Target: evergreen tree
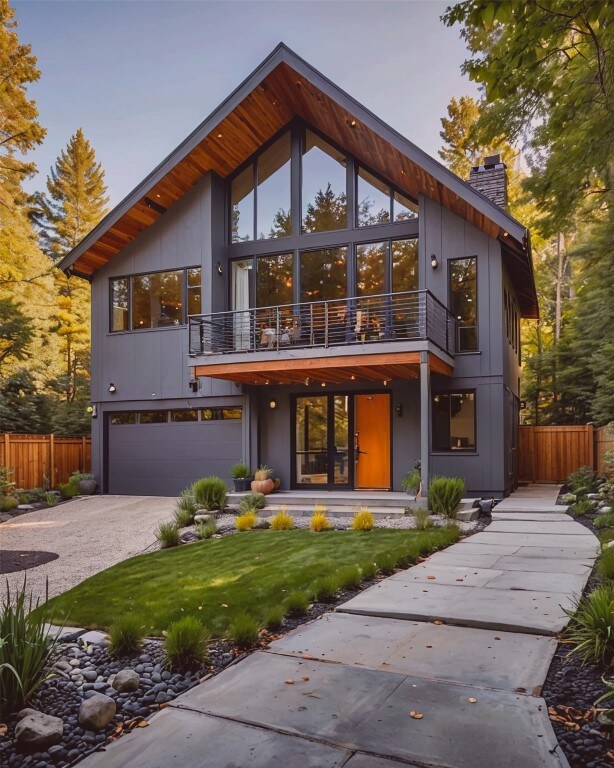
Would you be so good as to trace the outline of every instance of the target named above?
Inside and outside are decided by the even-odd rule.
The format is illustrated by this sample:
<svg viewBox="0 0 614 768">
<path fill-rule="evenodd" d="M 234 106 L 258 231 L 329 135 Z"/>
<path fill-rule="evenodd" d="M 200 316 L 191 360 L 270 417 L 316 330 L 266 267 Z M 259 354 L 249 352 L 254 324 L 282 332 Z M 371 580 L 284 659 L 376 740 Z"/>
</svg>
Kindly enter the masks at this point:
<svg viewBox="0 0 614 768">
<path fill-rule="evenodd" d="M 347 202 L 345 194 L 335 195 L 329 182 L 325 191 L 319 190 L 312 203 L 308 203 L 303 222 L 303 231 L 308 233 L 340 229 L 347 227 Z"/>
<path fill-rule="evenodd" d="M 22 361 L 27 358 L 28 347 L 34 335 L 31 319 L 24 314 L 20 305 L 8 297 L 7 299 L 0 299 L 0 374 L 5 365 L 12 360 Z"/>
<path fill-rule="evenodd" d="M 51 418 L 52 404 L 48 396 L 40 392 L 32 374 L 24 369 L 19 369 L 4 380 L 0 381 L 0 432 L 10 432 L 32 434 L 45 434 L 51 432 Z"/>
</svg>

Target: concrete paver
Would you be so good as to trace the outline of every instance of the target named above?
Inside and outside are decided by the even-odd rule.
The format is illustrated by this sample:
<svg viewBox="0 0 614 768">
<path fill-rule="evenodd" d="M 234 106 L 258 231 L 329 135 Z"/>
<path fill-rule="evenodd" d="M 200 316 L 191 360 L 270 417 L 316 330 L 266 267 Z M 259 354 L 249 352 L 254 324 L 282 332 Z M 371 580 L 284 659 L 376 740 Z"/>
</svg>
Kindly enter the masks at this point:
<svg viewBox="0 0 614 768">
<path fill-rule="evenodd" d="M 43 510 L 33 511 L 0 525 L 0 550 L 24 550 L 47 551 L 56 553 L 60 556 L 55 560 L 27 571 L 27 585 L 37 598 L 44 599 L 47 577 L 50 597 L 62 593 L 96 573 L 144 551 L 156 542 L 154 531 L 160 522 L 170 520 L 175 506 L 175 499 L 162 497 L 106 496 L 79 497 L 67 503 Z M 23 584 L 24 571 L 6 575 L 12 591 Z M 0 587 L 0 594 L 4 594 L 6 582 L 3 577 Z"/>
<path fill-rule="evenodd" d="M 515 692 L 520 689 L 531 691 L 541 687 L 556 647 L 556 639 L 549 637 L 487 630 L 339 613 L 333 613 L 299 628 L 271 644 L 270 651 L 277 653 L 312 657 L 319 660 L 414 676 Z"/>
<path fill-rule="evenodd" d="M 512 555 L 499 558 L 495 564 L 496 568 L 505 571 L 522 571 L 531 572 L 533 571 L 544 574 L 554 573 L 561 574 L 579 574 L 586 577 L 590 572 L 592 567 L 588 557 L 585 562 L 580 562 L 572 559 L 557 557 L 532 557 Z M 440 554 L 445 555 L 445 551 Z"/>
<path fill-rule="evenodd" d="M 343 664 L 329 664 L 269 654 L 255 653 L 236 666 L 187 693 L 169 706 L 186 708 L 307 737 L 316 737 L 328 743 L 407 761 L 459 768 L 509 768 L 565 765 L 555 760 L 549 751 L 557 747 L 544 702 L 539 698 L 469 686 L 463 686 L 353 667 Z M 411 718 L 411 711 L 423 715 L 421 719 Z M 284 683 L 289 679 L 296 681 L 291 685 Z"/>
<path fill-rule="evenodd" d="M 559 572 L 548 573 L 533 571 L 524 572 L 520 571 L 508 571 L 494 577 L 483 585 L 487 589 L 512 590 L 547 592 L 551 594 L 564 592 L 568 595 L 577 595 L 582 593 L 586 580 L 585 575 L 559 573 Z"/>
<path fill-rule="evenodd" d="M 592 532 L 587 528 L 576 523 L 568 517 L 566 522 L 550 521 L 548 517 L 544 516 L 540 521 L 515 520 L 495 521 L 488 527 L 488 533 L 537 533 L 562 535 L 566 534 L 570 535 L 579 536 L 583 535 L 592 536 Z"/>
<path fill-rule="evenodd" d="M 499 511 L 499 507 L 495 507 L 491 516 L 493 521 L 506 520 L 514 521 L 515 520 L 540 521 L 557 522 L 568 522 L 571 518 L 563 512 L 553 512 L 549 513 L 541 512 L 511 512 Z"/>
<path fill-rule="evenodd" d="M 483 586 L 496 577 L 504 575 L 504 571 L 487 568 L 481 568 L 466 566 L 456 566 L 440 564 L 430 559 L 425 562 L 408 570 L 400 572 L 390 578 L 390 583 L 400 582 L 405 584 L 417 582 L 429 584 L 433 583 L 451 585 L 461 584 L 465 586 L 476 587 Z"/>
<path fill-rule="evenodd" d="M 599 544 L 596 538 L 589 531 L 587 536 L 582 525 L 576 524 L 582 529 L 582 533 L 569 534 L 543 533 L 544 545 L 550 548 L 556 548 L 578 550 L 587 550 L 591 552 L 598 552 Z M 497 547 L 505 546 L 521 548 L 535 545 L 535 536 L 540 534 L 536 533 L 497 533 L 496 538 Z M 485 530 L 470 537 L 475 544 L 488 544 L 492 547 L 491 539 L 496 537 Z M 457 546 L 463 546 L 462 542 Z"/>
<path fill-rule="evenodd" d="M 572 598 L 563 592 L 515 591 L 506 592 L 504 600 L 493 596 L 493 591 L 488 589 L 446 585 L 393 582 L 386 581 L 366 590 L 338 608 L 339 611 L 374 616 L 426 621 L 439 620 L 456 625 L 500 630 L 504 631 L 556 635 L 566 626 L 568 619 L 562 608 L 573 608 Z"/>
</svg>

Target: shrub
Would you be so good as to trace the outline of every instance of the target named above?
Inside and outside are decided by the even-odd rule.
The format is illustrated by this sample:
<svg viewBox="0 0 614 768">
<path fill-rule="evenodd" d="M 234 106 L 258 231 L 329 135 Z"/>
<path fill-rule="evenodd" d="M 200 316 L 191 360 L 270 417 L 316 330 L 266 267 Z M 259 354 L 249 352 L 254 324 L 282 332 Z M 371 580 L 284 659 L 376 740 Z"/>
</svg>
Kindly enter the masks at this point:
<svg viewBox="0 0 614 768">
<path fill-rule="evenodd" d="M 50 642 L 45 627 L 44 617 L 36 610 L 40 601 L 34 601 L 31 593 L 26 593 L 26 582 L 24 578 L 23 587 L 17 591 L 15 595 L 11 594 L 8 581 L 6 583 L 6 593 L 0 609 L 0 698 L 3 716 L 25 705 L 40 686 L 50 675 L 48 671 L 48 660 L 58 642 Z"/>
<path fill-rule="evenodd" d="M 14 469 L 9 467 L 4 466 L 0 466 L 0 495 L 7 494 L 13 490 L 15 486 L 15 483 L 11 481 L 11 478 L 14 474 Z"/>
<path fill-rule="evenodd" d="M 327 517 L 326 512 L 314 511 L 313 515 L 310 522 L 310 530 L 314 532 L 320 532 L 329 530 L 333 527 Z"/>
<path fill-rule="evenodd" d="M 271 523 L 266 519 L 257 519 L 256 523 L 253 527 L 258 530 L 263 530 L 270 529 L 271 527 Z"/>
<path fill-rule="evenodd" d="M 290 594 L 285 601 L 285 607 L 287 615 L 291 617 L 300 617 L 305 615 L 308 611 L 310 603 L 308 594 L 300 590 Z"/>
<path fill-rule="evenodd" d="M 603 471 L 606 478 L 609 479 L 614 479 L 614 448 L 611 448 L 603 453 L 602 460 Z"/>
<path fill-rule="evenodd" d="M 369 531 L 373 529 L 374 525 L 374 520 L 373 515 L 367 508 L 360 508 L 354 515 L 352 528 L 356 531 Z"/>
<path fill-rule="evenodd" d="M 60 495 L 64 500 L 68 500 L 73 498 L 78 495 L 79 491 L 78 487 L 73 484 L 69 482 L 70 483 L 63 484 L 59 486 Z"/>
<path fill-rule="evenodd" d="M 166 631 L 164 646 L 165 650 L 166 663 L 179 669 L 187 669 L 201 664 L 206 656 L 205 645 L 209 637 L 199 620 L 192 616 L 186 616 L 172 623 Z"/>
<path fill-rule="evenodd" d="M 271 529 L 277 531 L 292 529 L 294 521 L 292 516 L 288 514 L 283 506 L 278 513 L 271 519 Z"/>
<path fill-rule="evenodd" d="M 320 579 L 314 584 L 313 589 L 314 598 L 320 602 L 332 602 L 340 588 L 339 580 L 334 574 Z"/>
<path fill-rule="evenodd" d="M 179 526 L 173 522 L 161 523 L 158 527 L 155 532 L 156 539 L 160 542 L 162 549 L 176 546 L 180 543 Z"/>
<path fill-rule="evenodd" d="M 177 507 L 174 513 L 175 521 L 178 527 L 179 528 L 183 528 L 191 525 L 194 521 L 194 516 L 187 510 Z"/>
<path fill-rule="evenodd" d="M 249 467 L 245 464 L 241 462 L 238 462 L 231 466 L 229 472 L 230 476 L 234 479 L 245 479 L 251 477 L 251 471 Z"/>
<path fill-rule="evenodd" d="M 239 511 L 243 513 L 248 511 L 252 511 L 256 509 L 264 509 L 267 504 L 266 498 L 264 494 L 253 492 L 249 493 L 241 499 L 238 505 Z"/>
<path fill-rule="evenodd" d="M 364 580 L 369 580 L 374 579 L 378 572 L 378 568 L 376 563 L 371 561 L 365 561 L 360 564 L 361 571 Z"/>
<path fill-rule="evenodd" d="M 246 512 L 246 513 L 237 517 L 235 521 L 235 525 L 237 529 L 242 532 L 248 531 L 252 529 L 257 524 L 258 518 L 254 512 Z"/>
<path fill-rule="evenodd" d="M 389 553 L 385 553 L 376 560 L 376 564 L 380 572 L 385 575 L 390 575 L 394 573 L 395 567 L 395 560 L 393 556 Z"/>
<path fill-rule="evenodd" d="M 265 626 L 270 630 L 277 630 L 282 626 L 284 618 L 284 612 L 281 606 L 276 606 L 271 608 L 267 614 L 265 620 Z"/>
<path fill-rule="evenodd" d="M 590 492 L 594 489 L 596 481 L 594 470 L 588 466 L 583 466 L 574 472 L 570 473 L 566 482 L 567 485 L 574 493 L 581 489 L 586 489 L 586 492 Z"/>
<path fill-rule="evenodd" d="M 571 618 L 566 634 L 575 646 L 571 652 L 581 657 L 584 662 L 609 665 L 614 655 L 614 583 L 606 583 L 597 587 L 591 592 L 579 599 L 576 604 L 575 609 L 565 611 Z"/>
<path fill-rule="evenodd" d="M 194 482 L 191 491 L 193 497 L 199 509 L 204 509 L 208 511 L 222 510 L 226 507 L 227 501 L 227 493 L 228 489 L 226 484 L 221 478 L 214 476 L 202 478 Z"/>
<path fill-rule="evenodd" d="M 82 481 L 91 480 L 95 479 L 93 473 L 84 473 L 79 470 L 75 470 L 70 476 L 69 483 L 73 485 L 78 488 L 79 483 Z"/>
<path fill-rule="evenodd" d="M 218 528 L 216 523 L 213 519 L 206 522 L 198 523 L 195 528 L 197 534 L 200 540 L 205 540 L 210 538 L 214 535 L 218 533 Z"/>
<path fill-rule="evenodd" d="M 339 584 L 341 588 L 350 589 L 355 589 L 359 587 L 362 580 L 362 573 L 360 569 L 357 565 L 349 565 L 340 569 L 337 573 Z"/>
<path fill-rule="evenodd" d="M 109 636 L 110 640 L 109 651 L 114 656 L 130 655 L 136 653 L 142 644 L 144 637 L 144 631 L 138 620 L 130 614 L 126 614 L 115 621 L 109 628 Z"/>
<path fill-rule="evenodd" d="M 50 507 L 53 507 L 57 505 L 59 501 L 58 496 L 50 491 L 45 493 L 44 498 L 45 503 Z"/>
<path fill-rule="evenodd" d="M 569 512 L 575 517 L 582 516 L 590 512 L 594 509 L 594 505 L 589 499 L 585 498 L 580 498 L 569 508 Z"/>
<path fill-rule="evenodd" d="M 461 478 L 457 477 L 453 477 L 435 476 L 430 483 L 428 496 L 429 504 L 434 513 L 442 515 L 449 518 L 455 519 L 461 501 L 466 489 L 465 481 Z"/>
<path fill-rule="evenodd" d="M 407 494 L 414 495 L 417 493 L 420 487 L 421 477 L 420 471 L 416 468 L 414 468 L 402 478 L 402 485 L 403 489 Z"/>
<path fill-rule="evenodd" d="M 416 508 L 412 510 L 412 512 L 415 519 L 415 525 L 416 529 L 421 530 L 425 530 L 433 526 L 433 522 L 430 517 L 430 513 L 428 509 L 424 508 Z"/>
<path fill-rule="evenodd" d="M 17 507 L 19 503 L 17 499 L 11 496 L 0 496 L 0 511 L 6 512 L 11 510 Z"/>
<path fill-rule="evenodd" d="M 180 510 L 185 513 L 186 520 L 188 513 L 191 518 L 191 523 L 199 508 L 192 494 L 191 489 L 184 489 L 176 503 L 177 510 Z"/>
<path fill-rule="evenodd" d="M 245 650 L 252 648 L 258 644 L 259 640 L 259 626 L 257 621 L 246 612 L 235 617 L 233 624 L 229 627 L 229 636 L 233 643 L 240 649 Z"/>
<path fill-rule="evenodd" d="M 596 528 L 603 528 L 614 527 L 614 513 L 607 513 L 609 514 L 602 515 L 596 518 L 593 523 Z"/>
<path fill-rule="evenodd" d="M 597 571 L 604 579 L 614 580 L 614 547 L 609 547 L 602 552 L 597 562 Z"/>
</svg>

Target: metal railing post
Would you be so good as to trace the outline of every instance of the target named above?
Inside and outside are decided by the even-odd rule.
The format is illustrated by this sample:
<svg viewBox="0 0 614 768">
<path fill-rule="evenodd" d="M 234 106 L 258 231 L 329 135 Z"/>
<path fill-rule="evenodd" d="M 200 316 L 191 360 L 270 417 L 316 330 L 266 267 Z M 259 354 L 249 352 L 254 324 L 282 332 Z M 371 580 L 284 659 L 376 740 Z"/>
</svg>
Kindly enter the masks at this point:
<svg viewBox="0 0 614 768">
<path fill-rule="evenodd" d="M 328 348 L 329 336 L 329 304 L 327 300 L 324 306 L 324 325 L 325 323 L 324 344 L 325 348 Z"/>
</svg>

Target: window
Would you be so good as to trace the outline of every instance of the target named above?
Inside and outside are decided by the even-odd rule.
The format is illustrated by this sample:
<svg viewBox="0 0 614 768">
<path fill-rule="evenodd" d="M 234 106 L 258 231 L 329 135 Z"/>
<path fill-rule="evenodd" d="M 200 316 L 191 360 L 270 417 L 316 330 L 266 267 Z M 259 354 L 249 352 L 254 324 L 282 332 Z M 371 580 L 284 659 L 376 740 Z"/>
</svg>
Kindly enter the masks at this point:
<svg viewBox="0 0 614 768">
<path fill-rule="evenodd" d="M 136 424 L 137 420 L 136 417 L 136 413 L 132 412 L 120 412 L 111 414 L 110 419 L 110 425 L 121 425 Z"/>
<path fill-rule="evenodd" d="M 356 264 L 357 296 L 363 296 L 376 295 L 385 293 L 385 273 L 389 258 L 390 242 L 365 243 L 356 246 Z"/>
<path fill-rule="evenodd" d="M 171 417 L 171 421 L 177 423 L 190 422 L 194 422 L 198 421 L 198 410 L 194 409 L 184 409 L 182 410 L 172 410 L 170 413 Z"/>
<path fill-rule="evenodd" d="M 268 307 L 293 303 L 293 253 L 288 253 L 259 257 L 256 261 L 256 307 Z"/>
<path fill-rule="evenodd" d="M 111 305 L 110 332 L 168 327 L 184 324 L 188 314 L 198 314 L 202 311 L 201 302 L 201 267 L 152 273 L 112 279 L 110 285 Z"/>
<path fill-rule="evenodd" d="M 418 204 L 395 190 L 393 197 L 393 217 L 395 222 L 410 220 L 418 217 Z"/>
<path fill-rule="evenodd" d="M 255 206 L 254 185 L 254 168 L 252 163 L 232 181 L 231 190 L 231 236 L 232 242 L 250 241 L 254 239 L 254 210 Z"/>
<path fill-rule="evenodd" d="M 363 168 L 359 168 L 357 176 L 357 225 L 360 227 L 389 222 L 391 218 L 391 188 Z"/>
<path fill-rule="evenodd" d="M 347 294 L 347 247 L 325 249 L 301 252 L 300 257 L 300 302 L 306 302 L 345 298 Z"/>
<path fill-rule="evenodd" d="M 201 421 L 224 420 L 240 420 L 242 417 L 242 407 L 234 407 L 224 408 L 217 407 L 213 408 L 206 408 L 201 411 Z"/>
<path fill-rule="evenodd" d="M 418 238 L 399 240 L 392 242 L 392 292 L 401 292 L 418 290 Z"/>
<path fill-rule="evenodd" d="M 291 135 L 289 131 L 260 155 L 257 161 L 257 223 L 258 239 L 264 239 L 288 236 L 292 232 L 291 209 Z"/>
<path fill-rule="evenodd" d="M 475 391 L 465 392 L 439 393 L 433 395 L 432 404 L 432 446 L 434 451 L 475 451 L 476 444 Z"/>
<path fill-rule="evenodd" d="M 168 411 L 144 411 L 139 413 L 139 418 L 140 424 L 153 424 L 168 423 Z"/>
<path fill-rule="evenodd" d="M 347 228 L 347 188 L 346 173 L 347 157 L 311 131 L 307 129 L 302 156 L 302 231 L 306 233 L 319 232 Z"/>
<path fill-rule="evenodd" d="M 477 257 L 470 257 L 449 261 L 449 274 L 451 311 L 457 321 L 457 351 L 462 352 L 474 351 L 478 350 L 477 305 Z"/>
</svg>

